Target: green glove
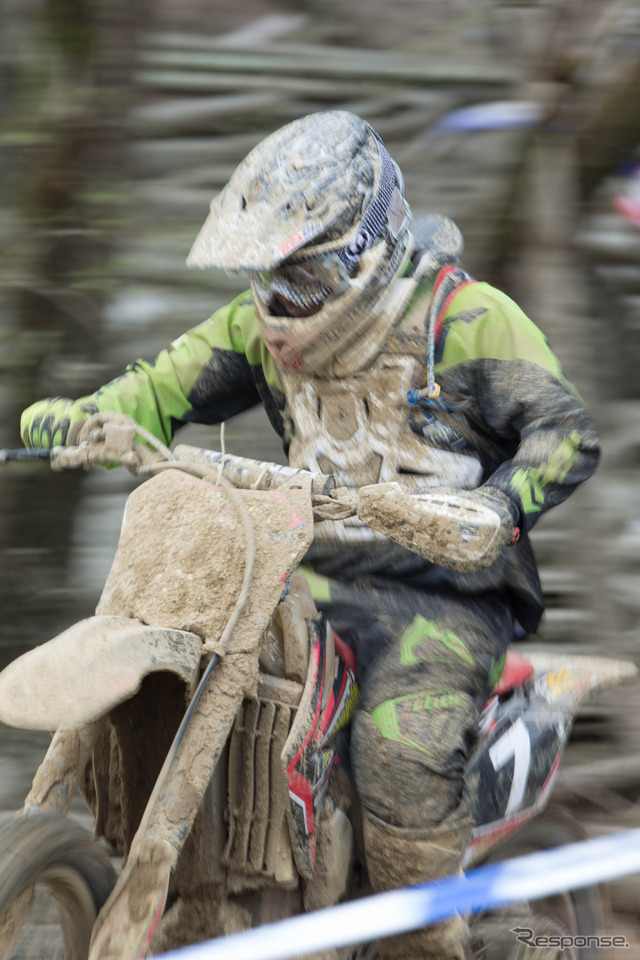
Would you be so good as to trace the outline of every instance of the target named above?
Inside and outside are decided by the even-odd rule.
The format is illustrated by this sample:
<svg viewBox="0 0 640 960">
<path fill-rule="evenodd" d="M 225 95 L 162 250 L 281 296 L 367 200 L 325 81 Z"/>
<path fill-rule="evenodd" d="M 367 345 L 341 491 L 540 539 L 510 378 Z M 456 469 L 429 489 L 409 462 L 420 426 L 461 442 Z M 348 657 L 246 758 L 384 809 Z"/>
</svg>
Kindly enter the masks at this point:
<svg viewBox="0 0 640 960">
<path fill-rule="evenodd" d="M 75 401 L 68 398 L 56 397 L 39 400 L 23 412 L 20 425 L 21 437 L 25 447 L 41 447 L 49 449 L 59 445 L 72 445 L 85 421 L 98 412 L 98 408 L 90 396 Z"/>
</svg>

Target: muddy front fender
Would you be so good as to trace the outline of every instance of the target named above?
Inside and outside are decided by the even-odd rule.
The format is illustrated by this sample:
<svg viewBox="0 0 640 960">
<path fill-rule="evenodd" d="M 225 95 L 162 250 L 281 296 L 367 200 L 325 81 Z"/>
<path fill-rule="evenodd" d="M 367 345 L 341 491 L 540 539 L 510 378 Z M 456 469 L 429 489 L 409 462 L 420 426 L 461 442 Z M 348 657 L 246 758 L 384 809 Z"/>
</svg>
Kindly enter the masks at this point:
<svg viewBox="0 0 640 960">
<path fill-rule="evenodd" d="M 131 698 L 139 689 L 144 678 L 152 672 L 169 671 L 181 677 L 191 690 L 197 678 L 203 644 L 199 636 L 183 631 L 145 625 L 139 621 L 123 617 L 95 616 L 79 622 L 53 639 L 19 657 L 0 674 L 0 722 L 25 729 L 60 730 L 79 729 L 102 716 L 119 704 Z"/>
</svg>

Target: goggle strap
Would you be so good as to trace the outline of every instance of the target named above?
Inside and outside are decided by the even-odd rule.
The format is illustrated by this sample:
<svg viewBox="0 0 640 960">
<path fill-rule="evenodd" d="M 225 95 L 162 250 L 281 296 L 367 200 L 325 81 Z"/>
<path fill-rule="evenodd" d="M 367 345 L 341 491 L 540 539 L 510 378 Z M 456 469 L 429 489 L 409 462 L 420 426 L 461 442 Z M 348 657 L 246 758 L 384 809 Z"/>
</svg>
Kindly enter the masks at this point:
<svg viewBox="0 0 640 960">
<path fill-rule="evenodd" d="M 363 217 L 356 235 L 348 246 L 337 251 L 338 256 L 345 265 L 348 271 L 355 269 L 365 251 L 369 249 L 382 233 L 388 220 L 388 212 L 392 197 L 396 188 L 396 165 L 387 151 L 380 136 L 371 126 L 367 125 L 377 142 L 381 163 L 381 169 L 378 190 L 369 204 Z"/>
</svg>

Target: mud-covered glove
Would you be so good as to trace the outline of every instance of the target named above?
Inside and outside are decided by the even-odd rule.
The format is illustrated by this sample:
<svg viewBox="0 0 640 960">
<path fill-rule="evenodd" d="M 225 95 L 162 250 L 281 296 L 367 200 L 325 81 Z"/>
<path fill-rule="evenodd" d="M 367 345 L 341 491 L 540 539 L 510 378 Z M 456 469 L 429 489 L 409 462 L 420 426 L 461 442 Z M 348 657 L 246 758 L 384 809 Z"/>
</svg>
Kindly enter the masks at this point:
<svg viewBox="0 0 640 960">
<path fill-rule="evenodd" d="M 512 545 L 518 541 L 521 532 L 522 522 L 518 508 L 514 502 L 502 491 L 487 484 L 473 491 L 474 495 L 481 497 L 483 501 L 495 511 L 500 518 L 501 524 L 505 530 L 512 530 Z"/>
<path fill-rule="evenodd" d="M 68 398 L 56 397 L 39 400 L 24 411 L 21 418 L 21 437 L 25 446 L 29 448 L 40 447 L 50 449 L 56 446 L 73 445 L 83 424 L 94 414 L 98 412 L 98 408 L 89 396 L 75 401 Z"/>
</svg>

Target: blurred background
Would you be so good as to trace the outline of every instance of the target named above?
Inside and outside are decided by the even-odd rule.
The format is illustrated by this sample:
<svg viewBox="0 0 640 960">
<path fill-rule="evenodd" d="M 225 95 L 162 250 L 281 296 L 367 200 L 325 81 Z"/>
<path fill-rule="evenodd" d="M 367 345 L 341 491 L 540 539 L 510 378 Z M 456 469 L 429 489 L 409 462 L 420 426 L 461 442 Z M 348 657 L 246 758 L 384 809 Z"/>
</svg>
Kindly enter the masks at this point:
<svg viewBox="0 0 640 960">
<path fill-rule="evenodd" d="M 600 428 L 605 452 L 600 470 L 566 505 L 542 520 L 533 534 L 549 608 L 536 645 L 640 659 L 640 377 L 640 4 L 631 0 L 360 0 L 0 0 L 0 447 L 19 446 L 19 412 L 41 396 L 89 394 L 138 357 L 152 358 L 169 341 L 228 301 L 240 288 L 222 274 L 187 272 L 184 259 L 215 195 L 250 148 L 280 125 L 314 110 L 350 109 L 372 122 L 406 175 L 408 198 L 416 217 L 432 210 L 454 217 L 466 237 L 466 269 L 506 290 L 544 330 Z M 44 464 L 10 465 L 0 469 L 0 665 L 93 611 L 113 555 L 126 495 L 136 482 L 120 471 L 53 475 Z M 594 834 L 640 824 L 640 689 L 605 696 L 581 713 L 557 792 Z M 0 809 L 19 807 L 48 739 L 2 728 L 0 732 Z M 282 452 L 260 409 L 227 423 L 227 449 L 244 455 L 282 460 Z M 616 921 L 622 929 L 635 922 L 640 884 L 637 877 L 612 887 Z M 179 439 L 217 448 L 217 429 L 187 428 Z"/>
</svg>

